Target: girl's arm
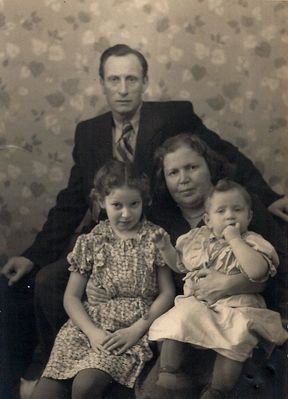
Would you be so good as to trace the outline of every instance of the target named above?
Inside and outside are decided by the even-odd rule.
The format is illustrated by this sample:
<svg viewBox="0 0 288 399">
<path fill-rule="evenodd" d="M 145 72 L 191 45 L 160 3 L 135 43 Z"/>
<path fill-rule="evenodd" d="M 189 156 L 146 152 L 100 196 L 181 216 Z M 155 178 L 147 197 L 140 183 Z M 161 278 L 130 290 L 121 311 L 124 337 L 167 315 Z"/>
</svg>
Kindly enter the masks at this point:
<svg viewBox="0 0 288 399">
<path fill-rule="evenodd" d="M 67 286 L 64 295 L 64 307 L 67 313 L 74 323 L 82 330 L 84 334 L 88 337 L 92 347 L 96 347 L 101 344 L 103 340 L 107 335 L 105 331 L 100 329 L 96 327 L 87 313 L 82 303 L 82 299 L 88 279 L 84 276 L 79 273 L 75 272 L 71 272 Z"/>
<path fill-rule="evenodd" d="M 159 294 L 152 304 L 146 317 L 143 317 L 139 319 L 129 327 L 119 330 L 114 333 L 103 342 L 104 349 L 111 351 L 116 350 L 119 355 L 123 353 L 137 342 L 148 330 L 153 321 L 170 308 L 174 304 L 175 290 L 171 272 L 167 267 L 158 267 L 158 280 L 160 293 Z"/>
<path fill-rule="evenodd" d="M 241 237 L 239 229 L 239 226 L 235 226 L 231 225 L 226 227 L 223 233 L 225 239 L 231 247 L 233 252 L 245 274 L 249 277 L 248 278 L 254 281 L 260 281 L 267 275 L 268 269 L 268 264 L 263 255 L 247 244 Z"/>
</svg>

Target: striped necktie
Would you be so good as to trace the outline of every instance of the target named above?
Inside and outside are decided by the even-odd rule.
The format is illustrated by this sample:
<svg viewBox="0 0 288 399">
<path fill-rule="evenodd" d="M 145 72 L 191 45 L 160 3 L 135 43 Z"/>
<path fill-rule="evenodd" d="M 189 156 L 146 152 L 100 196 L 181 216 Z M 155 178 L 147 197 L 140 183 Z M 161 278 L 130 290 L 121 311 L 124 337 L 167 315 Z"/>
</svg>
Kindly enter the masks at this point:
<svg viewBox="0 0 288 399">
<path fill-rule="evenodd" d="M 122 133 L 122 134 L 119 140 L 116 145 L 116 150 L 119 157 L 121 161 L 126 162 L 132 162 L 133 160 L 133 148 L 131 142 L 132 136 L 133 138 L 134 130 L 132 125 L 128 120 L 127 122 L 123 124 Z"/>
</svg>

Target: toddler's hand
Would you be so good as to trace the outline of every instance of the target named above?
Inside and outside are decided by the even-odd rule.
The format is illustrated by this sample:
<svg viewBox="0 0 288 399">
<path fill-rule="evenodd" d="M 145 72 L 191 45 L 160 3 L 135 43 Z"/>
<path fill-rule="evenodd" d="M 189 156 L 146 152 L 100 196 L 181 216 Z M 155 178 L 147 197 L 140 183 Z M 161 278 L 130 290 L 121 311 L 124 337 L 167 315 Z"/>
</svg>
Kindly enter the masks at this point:
<svg viewBox="0 0 288 399">
<path fill-rule="evenodd" d="M 164 229 L 160 228 L 159 228 L 152 233 L 152 240 L 155 244 L 158 249 L 161 250 L 165 249 L 169 244 L 170 246 L 170 237 L 166 231 Z"/>
<path fill-rule="evenodd" d="M 228 243 L 233 239 L 235 238 L 239 238 L 241 237 L 240 230 L 240 224 L 238 223 L 235 224 L 237 225 L 229 225 L 225 228 L 223 232 L 223 236 Z"/>
</svg>

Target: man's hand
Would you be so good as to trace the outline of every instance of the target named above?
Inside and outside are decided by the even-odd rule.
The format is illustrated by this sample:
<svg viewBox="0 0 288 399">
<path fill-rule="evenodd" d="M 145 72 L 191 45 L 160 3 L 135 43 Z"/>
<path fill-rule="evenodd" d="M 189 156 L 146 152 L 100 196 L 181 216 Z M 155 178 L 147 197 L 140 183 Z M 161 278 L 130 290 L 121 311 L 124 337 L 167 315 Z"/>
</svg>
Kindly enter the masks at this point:
<svg viewBox="0 0 288 399">
<path fill-rule="evenodd" d="M 241 238 L 240 228 L 240 224 L 238 223 L 235 224 L 237 225 L 229 225 L 224 229 L 223 234 L 224 239 L 229 243 L 232 240 L 236 238 Z"/>
<path fill-rule="evenodd" d="M 20 256 L 18 257 L 11 257 L 3 267 L 1 271 L 1 274 L 5 275 L 8 280 L 8 286 L 11 286 L 20 280 L 23 276 L 27 274 L 33 269 L 34 265 L 30 260 L 24 257 Z"/>
<path fill-rule="evenodd" d="M 152 240 L 155 244 L 158 249 L 160 250 L 164 250 L 171 245 L 170 238 L 170 237 L 166 231 L 161 228 L 158 228 L 152 235 Z"/>
<path fill-rule="evenodd" d="M 288 196 L 285 196 L 281 198 L 272 203 L 268 208 L 269 211 L 273 214 L 279 217 L 285 221 L 288 222 Z"/>
<path fill-rule="evenodd" d="M 89 304 L 94 305 L 94 306 L 100 303 L 105 303 L 112 298 L 110 296 L 104 288 L 97 286 L 96 287 L 91 279 L 90 279 L 87 284 L 86 289 L 87 297 Z"/>
</svg>

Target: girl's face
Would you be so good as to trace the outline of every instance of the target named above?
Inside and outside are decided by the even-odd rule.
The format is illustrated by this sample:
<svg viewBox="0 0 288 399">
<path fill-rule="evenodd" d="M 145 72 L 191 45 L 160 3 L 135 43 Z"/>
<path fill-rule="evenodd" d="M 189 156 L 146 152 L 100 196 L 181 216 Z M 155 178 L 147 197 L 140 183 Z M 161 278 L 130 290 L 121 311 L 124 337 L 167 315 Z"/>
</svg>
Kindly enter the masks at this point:
<svg viewBox="0 0 288 399">
<path fill-rule="evenodd" d="M 180 208 L 193 208 L 202 207 L 209 191 L 212 186 L 210 173 L 205 159 L 196 152 L 187 146 L 183 146 L 173 152 L 166 155 L 163 162 L 165 180 L 169 193 Z"/>
<path fill-rule="evenodd" d="M 116 188 L 111 191 L 109 195 L 106 196 L 101 206 L 105 208 L 107 215 L 113 229 L 117 233 L 136 232 L 138 228 L 138 224 L 140 220 L 142 215 L 143 203 L 141 193 L 136 189 L 125 186 L 124 187 Z"/>
<path fill-rule="evenodd" d="M 246 232 L 252 216 L 252 212 L 249 207 L 243 196 L 240 191 L 236 189 L 232 189 L 225 192 L 215 192 L 210 200 L 208 211 L 206 217 L 206 223 L 214 232 L 215 236 L 219 238 L 223 236 L 223 232 L 225 228 L 229 225 L 236 225 L 238 222 L 240 226 L 240 234 Z"/>
</svg>

